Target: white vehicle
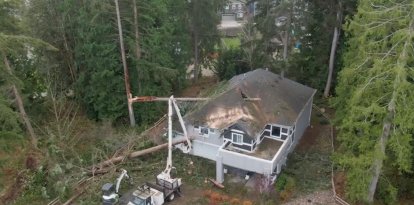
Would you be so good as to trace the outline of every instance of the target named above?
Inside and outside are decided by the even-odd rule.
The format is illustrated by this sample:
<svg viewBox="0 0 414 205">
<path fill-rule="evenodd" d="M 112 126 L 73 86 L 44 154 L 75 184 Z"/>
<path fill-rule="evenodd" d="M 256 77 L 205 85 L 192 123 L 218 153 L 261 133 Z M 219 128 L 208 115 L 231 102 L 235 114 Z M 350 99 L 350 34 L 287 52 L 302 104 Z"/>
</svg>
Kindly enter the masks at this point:
<svg viewBox="0 0 414 205">
<path fill-rule="evenodd" d="M 118 202 L 119 196 L 118 192 L 119 190 L 120 184 L 124 177 L 126 177 L 128 180 L 129 178 L 128 174 L 127 176 L 127 171 L 123 169 L 121 169 L 121 173 L 119 177 L 117 178 L 116 183 L 116 187 L 111 183 L 106 183 L 102 188 L 103 194 L 102 199 L 103 197 L 103 205 L 110 205 L 115 204 Z"/>
<path fill-rule="evenodd" d="M 172 184 L 167 185 L 172 187 L 166 188 L 156 184 L 146 183 L 147 184 L 141 186 L 136 190 L 132 192 L 129 196 L 125 197 L 121 197 L 120 202 L 122 203 L 120 204 L 135 205 L 160 205 L 164 204 L 165 201 L 171 201 L 175 198 L 175 194 L 179 194 L 180 192 L 180 186 L 177 184 L 174 185 Z"/>
<path fill-rule="evenodd" d="M 181 148 L 184 153 L 187 153 L 191 151 L 191 141 L 189 140 L 185 126 L 177 104 L 173 96 L 168 99 L 169 110 L 168 108 L 168 156 L 165 170 L 158 175 L 156 179 L 156 184 L 147 183 L 144 185 L 140 186 L 135 190 L 126 194 L 119 198 L 118 192 L 120 183 L 124 176 L 129 178 L 124 169 L 117 181 L 115 190 L 112 184 L 108 183 L 102 187 L 103 195 L 103 205 L 125 204 L 128 205 L 162 205 L 166 201 L 171 201 L 175 198 L 175 194 L 180 195 L 180 188 L 182 184 L 181 178 L 172 178 L 170 174 L 172 169 L 175 169 L 172 165 L 172 124 L 173 106 L 178 117 L 185 137 L 186 137 L 187 141 Z"/>
</svg>

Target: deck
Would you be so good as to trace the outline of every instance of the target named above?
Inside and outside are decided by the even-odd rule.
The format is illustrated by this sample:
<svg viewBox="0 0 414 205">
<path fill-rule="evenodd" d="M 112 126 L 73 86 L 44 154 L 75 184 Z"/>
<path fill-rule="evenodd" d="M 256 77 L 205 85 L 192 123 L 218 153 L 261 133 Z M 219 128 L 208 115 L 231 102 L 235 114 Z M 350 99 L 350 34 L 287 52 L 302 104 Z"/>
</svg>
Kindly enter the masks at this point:
<svg viewBox="0 0 414 205">
<path fill-rule="evenodd" d="M 226 145 L 225 150 L 231 151 L 259 158 L 267 160 L 272 160 L 277 153 L 280 148 L 283 144 L 283 143 L 284 142 L 273 139 L 265 137 L 261 143 L 258 146 L 255 151 L 251 153 L 239 150 L 240 149 L 234 148 L 231 144 L 231 142 L 227 147 Z"/>
</svg>

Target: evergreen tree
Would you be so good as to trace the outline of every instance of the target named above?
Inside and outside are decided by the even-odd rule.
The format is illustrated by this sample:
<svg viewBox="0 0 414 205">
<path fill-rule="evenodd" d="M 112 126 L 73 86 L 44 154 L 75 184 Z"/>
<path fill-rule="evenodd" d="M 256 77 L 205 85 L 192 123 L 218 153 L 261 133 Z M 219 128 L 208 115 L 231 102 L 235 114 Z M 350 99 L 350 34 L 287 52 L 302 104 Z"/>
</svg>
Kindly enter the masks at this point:
<svg viewBox="0 0 414 205">
<path fill-rule="evenodd" d="M 24 34 L 21 22 L 22 1 L 16 0 L 12 1 L 0 1 L 0 11 L 2 11 L 0 22 L 0 25 L 5 26 L 0 28 L 0 56 L 1 60 L 0 73 L 0 77 L 2 80 L 3 87 L 7 90 L 11 91 L 12 95 L 7 95 L 10 99 L 14 100 L 19 113 L 28 133 L 32 148 L 37 148 L 37 137 L 32 126 L 30 119 L 26 111 L 22 94 L 21 89 L 23 87 L 22 82 L 16 74 L 14 67 L 16 67 L 24 61 L 30 54 L 34 55 L 31 51 L 41 48 L 55 49 L 51 46 L 41 40 L 21 35 Z M 3 110 L 7 113 L 7 106 L 3 106 Z M 30 58 L 34 58 L 37 56 L 33 56 Z"/>
<path fill-rule="evenodd" d="M 217 29 L 220 19 L 218 12 L 223 6 L 223 2 L 219 0 L 189 0 L 189 10 L 188 14 L 189 22 L 189 27 L 191 35 L 192 41 L 193 50 L 194 66 L 194 80 L 197 81 L 201 70 L 199 65 L 206 61 L 207 54 L 208 54 L 214 51 L 215 46 L 219 44 L 220 40 L 219 33 Z"/>
<path fill-rule="evenodd" d="M 95 0 L 89 1 L 72 0 L 68 1 L 58 0 L 46 1 L 37 0 L 31 1 L 29 13 L 31 29 L 37 37 L 51 42 L 59 48 L 59 53 L 50 55 L 47 63 L 48 72 L 63 86 L 58 92 L 66 91 L 74 89 L 76 98 L 83 106 L 90 116 L 98 120 L 105 119 L 115 120 L 124 118 L 127 114 L 123 72 L 118 45 L 116 21 L 114 2 L 110 0 L 100 1 Z M 119 1 L 121 17 L 125 42 L 126 57 L 129 70 L 132 95 L 155 95 L 162 96 L 171 94 L 175 90 L 184 86 L 186 67 L 189 63 L 192 51 L 187 19 L 188 1 L 148 0 L 142 1 Z M 156 119 L 164 109 L 156 104 L 139 103 L 134 105 L 137 123 L 141 124 Z"/>
<path fill-rule="evenodd" d="M 414 38 L 414 4 L 410 1 L 359 0 L 358 11 L 345 27 L 349 39 L 347 43 L 347 50 L 343 57 L 344 61 L 344 67 L 339 76 L 339 83 L 336 90 L 338 97 L 334 100 L 334 104 L 337 109 L 337 119 L 340 130 L 338 138 L 341 142 L 340 151 L 336 156 L 338 161 L 347 171 L 347 192 L 349 197 L 354 200 L 363 200 L 373 203 L 374 193 L 379 191 L 383 194 L 376 196 L 396 200 L 399 188 L 404 189 L 389 178 L 401 174 L 412 172 L 413 159 L 414 109 L 414 51 L 412 47 Z"/>
</svg>

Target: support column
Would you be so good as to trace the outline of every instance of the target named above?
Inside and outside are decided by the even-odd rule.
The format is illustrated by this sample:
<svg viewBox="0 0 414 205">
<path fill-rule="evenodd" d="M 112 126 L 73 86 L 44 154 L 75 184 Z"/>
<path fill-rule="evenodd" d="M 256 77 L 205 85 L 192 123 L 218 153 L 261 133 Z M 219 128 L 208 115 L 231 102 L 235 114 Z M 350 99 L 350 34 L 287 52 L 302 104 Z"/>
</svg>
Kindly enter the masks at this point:
<svg viewBox="0 0 414 205">
<path fill-rule="evenodd" d="M 224 173 L 222 160 L 222 156 L 217 155 L 216 158 L 216 181 L 220 183 L 223 183 L 224 181 Z"/>
</svg>

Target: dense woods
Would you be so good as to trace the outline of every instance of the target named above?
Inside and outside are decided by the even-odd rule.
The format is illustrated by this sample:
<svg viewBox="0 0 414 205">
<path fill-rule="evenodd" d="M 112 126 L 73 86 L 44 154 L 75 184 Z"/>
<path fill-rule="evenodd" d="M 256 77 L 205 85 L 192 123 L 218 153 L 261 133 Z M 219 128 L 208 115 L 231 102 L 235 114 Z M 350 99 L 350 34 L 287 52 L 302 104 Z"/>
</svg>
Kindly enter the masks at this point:
<svg viewBox="0 0 414 205">
<path fill-rule="evenodd" d="M 361 1 L 358 6 L 356 15 L 345 26 L 348 36 L 347 47 L 343 57 L 343 69 L 339 76 L 339 83 L 336 89 L 337 95 L 334 101 L 340 132 L 338 137 L 341 143 L 341 152 L 337 154 L 339 163 L 348 169 L 349 196 L 354 199 L 363 199 L 373 204 L 375 194 L 384 201 L 389 203 L 410 192 L 412 188 L 413 142 L 413 118 L 412 114 L 414 106 L 412 102 L 414 97 L 413 70 L 413 41 L 414 27 L 413 14 L 414 4 L 406 2 Z"/>
<path fill-rule="evenodd" d="M 318 98 L 314 103 L 327 107 L 335 120 L 337 150 L 332 156 L 335 171 L 346 173 L 345 198 L 353 203 L 382 204 L 397 204 L 414 199 L 413 151 L 414 119 L 414 5 L 411 1 L 353 0 L 268 0 L 246 1 L 247 5 L 256 5 L 255 15 L 247 16 L 239 34 L 231 39 L 240 43 L 232 46 L 225 45 L 227 37 L 217 28 L 221 21 L 221 11 L 228 1 L 220 0 L 119 0 L 120 21 L 122 25 L 124 49 L 132 96 L 167 96 L 178 93 L 202 80 L 202 69 L 211 70 L 220 81 L 257 68 L 265 68 L 318 90 Z M 67 199 L 72 194 L 71 185 L 85 176 L 85 168 L 107 158 L 126 143 L 134 142 L 133 148 L 141 149 L 151 147 L 149 140 L 136 136 L 156 121 L 167 111 L 164 103 L 141 103 L 133 105 L 137 127 L 129 127 L 127 101 L 115 4 L 114 0 L 0 0 L 0 198 L 7 204 L 26 204 L 33 200 L 42 204 L 54 198 Z M 19 177 L 26 178 L 18 184 L 21 188 L 13 199 L 7 199 L 10 185 Z M 96 202 L 91 196 L 84 204 Z"/>
</svg>

